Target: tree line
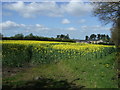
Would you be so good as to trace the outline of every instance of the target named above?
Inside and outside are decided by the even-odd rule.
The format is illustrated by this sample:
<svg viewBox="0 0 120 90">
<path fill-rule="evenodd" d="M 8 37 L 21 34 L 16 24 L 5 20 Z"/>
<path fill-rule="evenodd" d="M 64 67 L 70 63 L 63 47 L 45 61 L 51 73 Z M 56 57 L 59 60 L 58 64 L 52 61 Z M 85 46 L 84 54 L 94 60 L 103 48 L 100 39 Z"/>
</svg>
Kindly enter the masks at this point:
<svg viewBox="0 0 120 90">
<path fill-rule="evenodd" d="M 61 34 L 62 35 L 57 35 L 57 37 L 56 38 L 50 37 L 52 38 L 46 37 L 45 37 L 34 35 L 31 33 L 25 36 L 21 33 L 22 34 L 17 34 L 13 36 L 9 37 L 4 37 L 0 32 L 0 38 L 3 40 L 33 40 L 46 41 L 54 41 L 67 42 L 75 42 L 75 40 L 71 39 L 70 40 L 68 33 L 67 35 Z"/>
<path fill-rule="evenodd" d="M 85 40 L 101 40 L 109 42 L 110 40 L 110 39 L 109 35 L 101 34 L 96 34 L 98 35 L 94 34 L 89 35 L 91 36 L 85 36 Z"/>
<path fill-rule="evenodd" d="M 21 33 L 19 34 L 14 34 L 16 35 L 9 37 L 7 37 L 3 36 L 0 32 L 0 39 L 3 40 L 29 40 L 44 41 L 51 41 L 66 42 L 76 42 L 77 39 L 70 39 L 69 34 L 64 35 L 64 34 L 57 35 L 55 38 L 51 37 L 52 38 L 48 37 L 45 37 L 34 35 L 31 33 L 25 36 Z M 109 42 L 113 44 L 111 41 L 111 38 L 107 35 L 103 34 L 99 34 L 95 35 L 96 34 L 91 34 L 90 36 L 86 36 L 85 39 L 86 41 L 95 40 L 102 40 L 106 42 Z"/>
</svg>

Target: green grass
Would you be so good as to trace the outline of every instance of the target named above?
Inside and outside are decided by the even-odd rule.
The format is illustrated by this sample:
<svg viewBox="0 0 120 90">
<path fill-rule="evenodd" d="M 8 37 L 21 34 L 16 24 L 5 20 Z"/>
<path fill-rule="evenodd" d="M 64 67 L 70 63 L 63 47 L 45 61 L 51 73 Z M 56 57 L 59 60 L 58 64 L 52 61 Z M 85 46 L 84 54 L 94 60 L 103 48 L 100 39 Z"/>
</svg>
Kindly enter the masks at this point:
<svg viewBox="0 0 120 90">
<path fill-rule="evenodd" d="M 116 63 L 115 58 L 116 49 L 114 46 L 86 44 L 66 43 L 60 43 L 54 42 L 54 43 L 38 41 L 39 42 L 33 41 L 29 41 L 29 43 L 26 42 L 28 41 L 14 41 L 9 43 L 9 41 L 4 41 L 7 43 L 3 43 L 2 48 L 3 48 L 2 53 L 2 62 L 3 68 L 8 68 L 8 71 L 11 68 L 15 69 L 15 67 L 19 71 L 18 67 L 22 67 L 32 66 L 28 68 L 11 76 L 7 76 L 3 77 L 3 88 L 18 88 L 29 87 L 34 88 L 38 87 L 45 88 L 64 88 L 62 87 L 69 88 L 84 88 L 82 87 L 89 88 L 117 88 L 118 84 L 116 74 L 117 73 L 116 68 Z M 9 74 L 11 73 L 14 74 L 14 72 L 10 71 L 6 73 Z"/>
<path fill-rule="evenodd" d="M 74 59 L 60 60 L 59 62 L 50 64 L 42 64 L 38 66 L 34 67 L 22 72 L 20 72 L 13 76 L 9 77 L 3 78 L 3 87 L 34 87 L 39 86 L 43 88 L 47 87 L 52 88 L 59 88 L 66 87 L 66 88 L 74 86 L 74 85 L 71 84 L 75 84 L 76 87 L 80 87 L 85 86 L 85 88 L 117 88 L 117 82 L 115 64 L 115 54 L 113 53 L 101 59 L 85 60 L 87 59 L 81 58 L 83 59 L 79 58 Z M 38 77 L 40 77 L 40 79 L 36 80 L 34 79 Z"/>
</svg>

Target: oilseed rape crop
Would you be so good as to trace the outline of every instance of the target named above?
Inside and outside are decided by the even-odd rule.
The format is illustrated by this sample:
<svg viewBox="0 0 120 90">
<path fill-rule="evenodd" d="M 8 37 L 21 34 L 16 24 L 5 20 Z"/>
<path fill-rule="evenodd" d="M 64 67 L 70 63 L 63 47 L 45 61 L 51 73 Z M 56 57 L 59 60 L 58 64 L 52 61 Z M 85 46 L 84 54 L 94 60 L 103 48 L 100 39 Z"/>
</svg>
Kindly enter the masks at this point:
<svg viewBox="0 0 120 90">
<path fill-rule="evenodd" d="M 13 40 L 4 40 L 0 42 L 2 45 L 2 62 L 4 66 L 20 67 L 25 65 L 26 64 L 42 64 L 47 63 L 58 62 L 60 60 L 68 59 L 70 58 L 74 60 L 81 60 L 83 57 L 86 60 L 91 60 L 101 58 L 116 51 L 114 46 L 103 45 L 87 44 L 74 43 L 62 42 L 44 41 L 31 41 Z"/>
<path fill-rule="evenodd" d="M 5 44 L 22 44 L 26 45 L 31 44 L 45 44 L 58 43 L 66 43 L 64 42 L 59 42 L 47 41 L 39 41 L 27 40 L 22 41 L 24 40 L 11 40 L 7 41 L 9 40 L 3 40 L 5 41 L 0 41 L 0 43 Z"/>
</svg>

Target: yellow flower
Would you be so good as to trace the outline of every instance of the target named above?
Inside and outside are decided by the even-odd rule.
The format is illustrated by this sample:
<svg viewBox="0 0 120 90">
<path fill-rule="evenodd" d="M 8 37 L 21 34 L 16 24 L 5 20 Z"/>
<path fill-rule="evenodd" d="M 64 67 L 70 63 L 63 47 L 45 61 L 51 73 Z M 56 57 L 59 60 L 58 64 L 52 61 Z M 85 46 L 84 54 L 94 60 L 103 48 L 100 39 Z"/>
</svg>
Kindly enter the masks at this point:
<svg viewBox="0 0 120 90">
<path fill-rule="evenodd" d="M 105 64 L 106 67 L 109 67 L 109 64 Z"/>
</svg>

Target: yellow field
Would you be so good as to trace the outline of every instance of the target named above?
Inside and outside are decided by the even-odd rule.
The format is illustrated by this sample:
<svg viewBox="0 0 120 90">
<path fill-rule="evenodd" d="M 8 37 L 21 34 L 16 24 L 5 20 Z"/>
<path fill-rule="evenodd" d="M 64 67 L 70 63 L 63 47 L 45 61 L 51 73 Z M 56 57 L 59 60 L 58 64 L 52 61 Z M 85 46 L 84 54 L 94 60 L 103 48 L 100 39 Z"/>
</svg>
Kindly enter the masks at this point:
<svg viewBox="0 0 120 90">
<path fill-rule="evenodd" d="M 86 60 L 89 60 L 97 58 L 101 58 L 115 51 L 115 47 L 113 46 L 104 45 L 86 44 L 74 43 L 62 42 L 44 41 L 33 41 L 11 40 L 6 40 L 1 42 L 3 46 L 3 65 L 5 62 L 5 66 L 7 64 L 13 65 L 17 65 L 17 63 L 19 63 L 18 66 L 21 64 L 29 61 L 30 62 L 39 64 L 40 63 L 48 63 L 54 61 L 54 60 L 57 61 L 61 59 L 76 58 L 82 57 L 86 57 Z"/>
<path fill-rule="evenodd" d="M 80 80 L 74 82 L 80 86 L 81 84 L 85 86 L 87 87 L 85 88 L 99 88 L 103 87 L 106 88 L 108 87 L 115 88 L 117 87 L 116 82 L 118 81 L 112 79 L 115 75 L 116 71 L 115 66 L 115 54 L 116 50 L 115 46 L 105 45 L 90 44 L 76 43 L 61 42 L 43 41 L 28 41 L 16 40 L 18 41 L 12 40 L 1 41 L 2 47 L 2 63 L 3 67 L 15 67 L 13 68 L 19 67 L 23 67 L 28 65 L 33 66 L 37 68 L 36 70 L 34 69 L 27 70 L 25 75 L 23 72 L 23 76 L 18 75 L 14 76 L 17 77 L 15 78 L 10 77 L 10 79 L 5 79 L 4 81 L 4 85 L 10 83 L 10 85 L 17 86 L 17 84 L 23 80 L 24 83 L 24 79 L 31 78 L 29 79 L 33 78 L 33 71 L 35 75 L 36 74 L 34 77 L 43 76 L 60 80 L 60 76 L 61 76 L 61 80 L 73 80 L 77 78 L 80 78 Z M 36 65 L 41 67 L 36 67 Z M 21 84 L 19 85 L 23 85 L 25 84 Z"/>
</svg>

